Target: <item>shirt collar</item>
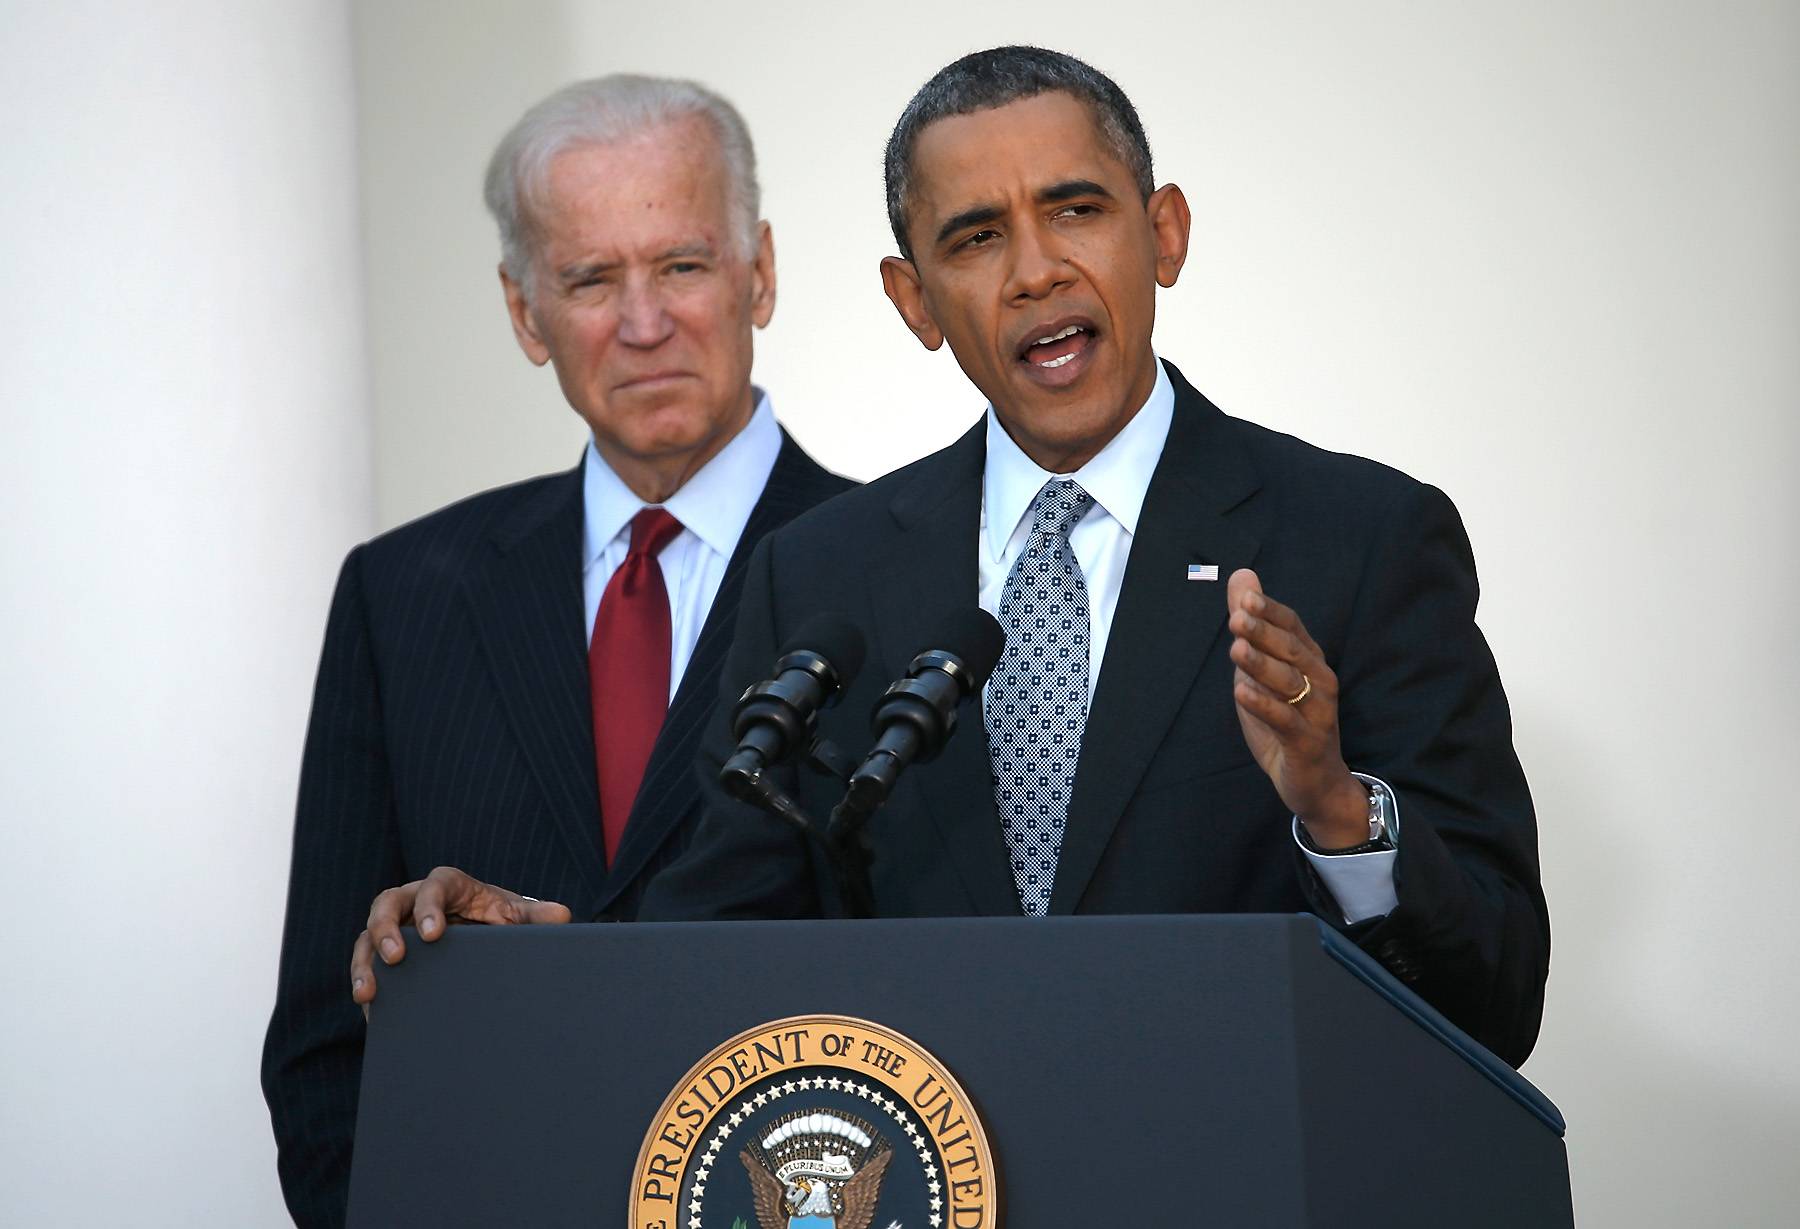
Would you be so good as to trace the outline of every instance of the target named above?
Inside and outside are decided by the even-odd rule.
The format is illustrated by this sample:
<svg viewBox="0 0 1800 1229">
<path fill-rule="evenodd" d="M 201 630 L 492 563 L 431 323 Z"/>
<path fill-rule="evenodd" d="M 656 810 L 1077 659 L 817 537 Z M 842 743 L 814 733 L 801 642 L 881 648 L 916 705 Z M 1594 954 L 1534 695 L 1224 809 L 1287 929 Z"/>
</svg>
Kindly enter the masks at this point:
<svg viewBox="0 0 1800 1229">
<path fill-rule="evenodd" d="M 661 505 L 712 550 L 728 560 L 763 490 L 783 440 L 768 395 L 762 389 L 754 389 L 757 401 L 749 422 L 714 456 Z M 610 469 L 590 437 L 584 457 L 584 569 L 592 566 L 607 546 L 621 534 L 639 511 L 648 506 Z"/>
<path fill-rule="evenodd" d="M 1054 478 L 1073 478 L 1127 533 L 1134 536 L 1147 488 L 1166 441 L 1174 410 L 1174 389 L 1159 359 L 1156 381 L 1146 402 L 1111 441 L 1076 473 L 1057 475 L 1044 470 L 1029 458 L 1003 429 L 990 404 L 987 416 L 987 454 L 984 472 L 984 528 L 991 557 L 999 558 L 1043 485 Z"/>
</svg>

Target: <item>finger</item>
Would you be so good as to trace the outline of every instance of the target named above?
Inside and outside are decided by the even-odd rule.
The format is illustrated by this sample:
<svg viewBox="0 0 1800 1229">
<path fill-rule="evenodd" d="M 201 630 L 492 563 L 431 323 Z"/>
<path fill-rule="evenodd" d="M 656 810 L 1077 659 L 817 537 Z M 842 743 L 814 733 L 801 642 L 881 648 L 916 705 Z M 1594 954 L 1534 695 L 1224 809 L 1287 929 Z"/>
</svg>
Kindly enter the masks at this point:
<svg viewBox="0 0 1800 1229">
<path fill-rule="evenodd" d="M 1259 686 L 1240 669 L 1234 670 L 1233 699 L 1241 720 L 1248 725 L 1253 725 L 1267 733 L 1271 738 L 1275 733 L 1252 712 L 1248 710 L 1238 698 L 1237 694 L 1238 688 Z"/>
<path fill-rule="evenodd" d="M 376 996 L 376 980 L 373 970 L 373 958 L 374 946 L 369 932 L 365 929 L 359 935 L 353 947 L 351 966 L 352 1000 L 366 1007 Z"/>
<path fill-rule="evenodd" d="M 1247 641 L 1257 650 L 1282 662 L 1310 672 L 1315 665 L 1322 664 L 1322 657 L 1311 643 L 1285 628 L 1247 611 L 1240 610 L 1232 613 L 1228 624 L 1234 636 Z"/>
<path fill-rule="evenodd" d="M 1297 611 L 1275 599 L 1259 589 L 1256 593 L 1246 595 L 1244 606 L 1246 613 L 1260 620 L 1286 631 L 1315 652 L 1319 651 Z"/>
<path fill-rule="evenodd" d="M 1323 661 L 1310 663 L 1306 671 L 1261 655 L 1245 642 L 1235 640 L 1229 655 L 1238 667 L 1238 677 L 1263 690 L 1297 719 L 1296 729 L 1331 730 L 1336 726 L 1338 697 L 1336 676 Z"/>
<path fill-rule="evenodd" d="M 1309 676 L 1296 665 L 1272 656 L 1257 649 L 1250 640 L 1239 639 L 1234 641 L 1229 652 L 1230 658 L 1242 673 L 1285 701 L 1290 700 L 1306 691 Z"/>
<path fill-rule="evenodd" d="M 1308 724 L 1295 706 L 1252 679 L 1241 676 L 1234 686 L 1234 698 L 1239 708 L 1269 727 L 1272 733 L 1284 743 L 1293 744 L 1314 737 L 1316 733 Z"/>
<path fill-rule="evenodd" d="M 526 899 L 508 890 L 485 883 L 454 867 L 439 866 L 428 875 L 415 914 L 421 933 L 425 935 L 427 920 L 432 924 L 431 935 L 436 936 L 445 922 L 471 922 L 494 925 L 513 924 L 525 921 Z"/>
<path fill-rule="evenodd" d="M 1245 604 L 1252 596 L 1261 594 L 1262 590 L 1259 577 L 1252 569 L 1240 568 L 1231 573 L 1227 582 L 1227 607 L 1230 612 L 1244 608 Z"/>
<path fill-rule="evenodd" d="M 417 881 L 383 891 L 374 899 L 367 922 L 367 930 L 376 952 L 385 964 L 396 964 L 403 958 L 405 949 L 400 927 L 411 921 L 415 899 L 422 885 Z"/>
<path fill-rule="evenodd" d="M 520 901 L 521 921 L 530 924 L 565 924 L 571 921 L 572 913 L 568 907 L 558 902 L 527 900 L 521 897 Z"/>
<path fill-rule="evenodd" d="M 456 868 L 447 866 L 434 869 L 423 883 L 415 909 L 415 916 L 422 935 L 434 938 L 447 923 L 468 922 L 492 925 L 532 924 L 560 924 L 571 920 L 571 910 L 556 901 L 538 901 L 507 889 L 483 882 Z"/>
<path fill-rule="evenodd" d="M 490 924 L 503 924 L 514 920 L 507 907 L 506 898 L 512 895 L 503 889 L 496 889 L 454 867 L 439 866 L 429 873 L 421 885 L 419 895 L 414 907 L 414 919 L 422 937 L 434 942 L 441 935 L 446 925 L 455 922 L 474 922 Z"/>
<path fill-rule="evenodd" d="M 430 942 L 440 937 L 447 923 L 447 912 L 451 907 L 446 898 L 448 894 L 446 876 L 441 873 L 451 868 L 435 868 L 424 880 L 419 881 L 417 895 L 412 906 L 412 921 L 423 940 Z"/>
</svg>

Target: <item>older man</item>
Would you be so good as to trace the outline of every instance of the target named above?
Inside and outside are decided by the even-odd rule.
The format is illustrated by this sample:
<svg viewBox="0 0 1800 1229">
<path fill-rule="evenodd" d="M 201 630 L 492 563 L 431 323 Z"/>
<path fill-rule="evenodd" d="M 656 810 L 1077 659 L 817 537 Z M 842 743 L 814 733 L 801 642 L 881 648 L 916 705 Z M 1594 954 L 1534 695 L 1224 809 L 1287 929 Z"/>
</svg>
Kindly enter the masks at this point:
<svg viewBox="0 0 1800 1229">
<path fill-rule="evenodd" d="M 576 469 L 478 495 L 357 547 L 345 562 L 331 610 L 303 764 L 278 995 L 264 1050 L 263 1083 L 275 1126 L 285 1198 L 303 1226 L 343 1222 L 363 1039 L 363 1018 L 344 994 L 343 963 L 375 893 L 449 862 L 593 916 L 633 917 L 648 878 L 686 846 L 699 812 L 691 762 L 735 618 L 744 561 L 760 536 L 850 484 L 818 467 L 776 424 L 768 396 L 751 384 L 752 331 L 769 323 L 776 297 L 771 228 L 761 220 L 752 146 L 742 120 L 726 101 L 691 83 L 619 75 L 570 86 L 527 112 L 495 151 L 485 191 L 502 236 L 500 279 L 517 342 L 533 364 L 549 363 L 592 438 Z M 531 921 L 564 918 L 562 907 L 517 903 Z"/>
</svg>

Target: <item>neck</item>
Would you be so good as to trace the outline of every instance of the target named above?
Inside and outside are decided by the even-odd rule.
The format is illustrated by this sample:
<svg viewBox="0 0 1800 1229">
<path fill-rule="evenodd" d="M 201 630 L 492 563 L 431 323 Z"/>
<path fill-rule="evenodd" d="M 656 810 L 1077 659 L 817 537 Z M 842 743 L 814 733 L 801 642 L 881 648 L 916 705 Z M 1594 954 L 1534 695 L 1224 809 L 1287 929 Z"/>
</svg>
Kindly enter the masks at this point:
<svg viewBox="0 0 1800 1229">
<path fill-rule="evenodd" d="M 1033 463 L 1050 474 L 1072 474 L 1087 464 L 1118 436 L 1148 401 L 1155 387 L 1158 370 L 1154 352 L 1148 353 L 1141 370 L 1120 402 L 1124 412 L 1109 417 L 1103 433 L 1076 441 L 1056 441 L 1030 438 L 1012 426 L 996 404 L 996 416 L 1005 431 Z"/>
<path fill-rule="evenodd" d="M 648 504 L 664 504 L 724 448 L 748 423 L 755 407 L 754 391 L 746 385 L 739 409 L 726 426 L 714 432 L 693 448 L 678 452 L 645 456 L 622 451 L 612 442 L 594 436 L 595 445 L 605 463 L 638 498 Z"/>
<path fill-rule="evenodd" d="M 1084 441 L 1075 447 L 1056 447 L 1022 439 L 1007 426 L 1005 419 L 1000 419 L 1002 427 L 1031 461 L 1047 473 L 1067 475 L 1077 472 L 1105 448 L 1129 420 L 1115 424 L 1114 429 L 1102 439 Z"/>
</svg>

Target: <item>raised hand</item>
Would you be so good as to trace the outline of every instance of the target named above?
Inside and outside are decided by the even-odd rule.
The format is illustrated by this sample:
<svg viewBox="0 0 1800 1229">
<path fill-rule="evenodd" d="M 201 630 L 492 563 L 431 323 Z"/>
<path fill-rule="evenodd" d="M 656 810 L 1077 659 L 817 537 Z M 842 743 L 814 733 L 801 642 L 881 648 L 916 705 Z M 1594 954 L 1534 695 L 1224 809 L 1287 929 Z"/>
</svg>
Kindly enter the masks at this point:
<svg viewBox="0 0 1800 1229">
<path fill-rule="evenodd" d="M 1338 684 L 1336 676 L 1294 610 L 1265 595 L 1255 571 L 1240 569 L 1229 576 L 1227 593 L 1236 707 L 1247 745 L 1286 805 L 1301 819 L 1312 842 L 1321 849 L 1349 848 L 1368 839 L 1368 792 L 1348 769 L 1341 755 L 1338 721 Z"/>
</svg>

